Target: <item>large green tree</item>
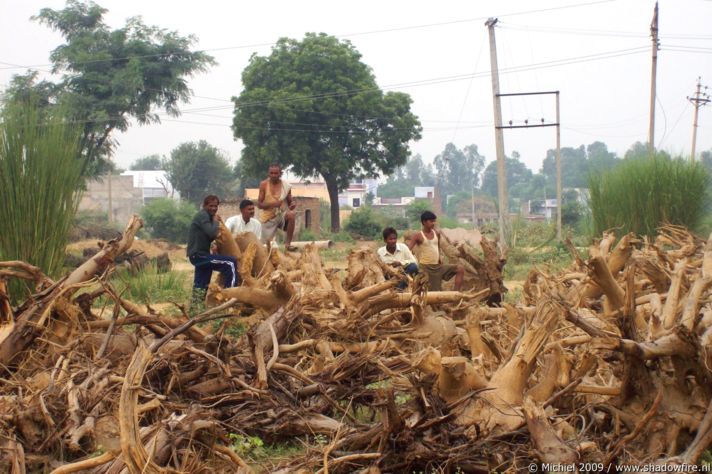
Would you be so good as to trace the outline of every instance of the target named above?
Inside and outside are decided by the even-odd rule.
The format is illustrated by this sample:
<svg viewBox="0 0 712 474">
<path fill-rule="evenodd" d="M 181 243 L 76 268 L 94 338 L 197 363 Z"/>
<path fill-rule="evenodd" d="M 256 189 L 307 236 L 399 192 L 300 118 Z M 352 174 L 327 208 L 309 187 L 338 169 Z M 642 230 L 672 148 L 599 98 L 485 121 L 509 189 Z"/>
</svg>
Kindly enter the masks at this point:
<svg viewBox="0 0 712 474">
<path fill-rule="evenodd" d="M 37 89 L 47 104 L 63 104 L 73 120 L 83 125 L 81 146 L 83 156 L 88 158 L 91 168 L 86 172 L 93 174 L 102 171 L 101 163 L 110 155 L 115 144 L 111 133 L 128 130 L 130 120 L 143 124 L 159 122 L 158 108 L 172 116 L 179 115 L 178 103 L 187 101 L 191 94 L 186 80 L 194 74 L 203 71 L 214 62 L 210 55 L 189 49 L 196 39 L 192 36 L 184 37 L 176 32 L 145 25 L 138 17 L 128 19 L 124 28 L 110 29 L 102 20 L 107 10 L 92 2 L 69 0 L 65 8 L 58 10 L 46 8 L 33 18 L 59 32 L 66 42 L 53 50 L 50 57 L 53 73 L 63 75 L 59 83 L 37 82 L 33 71 L 15 80 L 10 94 L 26 94 L 28 89 Z"/>
<path fill-rule="evenodd" d="M 478 186 L 479 182 L 479 175 L 483 170 L 485 161 L 485 157 L 479 154 L 477 144 L 470 145 L 461 150 L 457 148 L 454 144 L 448 143 L 443 152 L 435 157 L 434 162 L 435 168 L 441 188 L 441 195 L 445 196 L 463 191 L 467 192 Z"/>
<path fill-rule="evenodd" d="M 219 150 L 202 139 L 201 141 L 184 143 L 172 150 L 170 159 L 166 161 L 165 166 L 167 177 L 174 189 L 178 191 L 183 199 L 197 205 L 201 204 L 204 197 L 209 194 L 215 194 L 223 199 L 230 192 L 233 181 L 233 174 L 228 161 Z"/>
<path fill-rule="evenodd" d="M 320 176 L 325 180 L 331 204 L 331 225 L 333 232 L 340 229 L 338 193 L 347 187 L 352 180 L 363 177 L 375 177 L 381 173 L 390 174 L 395 168 L 404 164 L 409 154 L 409 141 L 420 138 L 421 125 L 410 109 L 412 100 L 409 95 L 398 92 L 385 93 L 378 87 L 372 70 L 361 61 L 361 55 L 350 43 L 325 34 L 308 33 L 302 41 L 286 38 L 279 39 L 268 56 L 254 55 L 242 75 L 243 90 L 239 97 L 234 97 L 235 109 L 233 124 L 234 137 L 244 143 L 242 158 L 249 174 L 265 174 L 269 163 L 277 162 L 290 167 L 295 174 L 303 177 Z"/>
<path fill-rule="evenodd" d="M 511 158 L 505 156 L 505 165 L 507 185 L 508 192 L 511 193 L 513 189 L 523 189 L 523 185 L 529 184 L 533 177 L 533 173 L 520 159 L 519 153 L 514 151 Z M 497 163 L 496 160 L 489 163 L 485 169 L 482 181 L 482 191 L 486 194 L 493 197 L 497 197 L 498 193 L 497 173 Z"/>
</svg>

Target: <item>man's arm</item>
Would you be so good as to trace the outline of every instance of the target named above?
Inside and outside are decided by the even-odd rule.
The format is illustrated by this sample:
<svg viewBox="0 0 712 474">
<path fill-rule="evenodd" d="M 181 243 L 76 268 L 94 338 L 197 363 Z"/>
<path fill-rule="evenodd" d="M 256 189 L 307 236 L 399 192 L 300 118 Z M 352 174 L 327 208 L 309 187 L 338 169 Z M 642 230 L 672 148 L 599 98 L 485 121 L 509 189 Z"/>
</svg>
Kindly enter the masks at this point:
<svg viewBox="0 0 712 474">
<path fill-rule="evenodd" d="M 422 243 L 422 236 L 419 234 L 421 233 L 417 233 L 411 237 L 407 244 L 408 249 L 412 251 L 415 246 Z"/>
<path fill-rule="evenodd" d="M 417 263 L 417 262 L 414 256 L 411 251 L 411 249 L 406 246 L 403 250 L 405 259 L 404 260 L 403 265 L 406 266 L 411 263 Z"/>
<path fill-rule="evenodd" d="M 260 183 L 257 203 L 257 207 L 260 209 L 268 209 L 268 206 L 265 205 L 266 188 L 266 184 L 264 181 Z"/>
<path fill-rule="evenodd" d="M 212 240 L 216 238 L 218 234 L 219 230 L 219 224 L 222 220 L 219 216 L 215 215 L 215 219 L 211 219 L 211 217 L 206 213 L 201 213 L 198 222 L 199 226 L 204 233 Z"/>
<path fill-rule="evenodd" d="M 290 210 L 294 210 L 296 207 L 296 202 L 293 200 L 291 192 L 291 189 L 289 189 L 289 191 L 287 193 L 286 200 L 288 205 L 288 209 Z"/>
</svg>

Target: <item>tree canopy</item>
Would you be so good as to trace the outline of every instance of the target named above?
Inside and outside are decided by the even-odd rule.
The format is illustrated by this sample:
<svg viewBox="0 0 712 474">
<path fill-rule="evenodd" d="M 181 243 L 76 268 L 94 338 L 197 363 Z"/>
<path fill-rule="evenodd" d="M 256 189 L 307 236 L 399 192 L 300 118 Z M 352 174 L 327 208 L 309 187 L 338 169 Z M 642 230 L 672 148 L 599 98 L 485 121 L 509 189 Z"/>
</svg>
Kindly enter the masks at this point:
<svg viewBox="0 0 712 474">
<path fill-rule="evenodd" d="M 533 175 L 532 171 L 520 160 L 520 155 L 516 151 L 512 153 L 512 157 L 505 157 L 505 165 L 507 185 L 508 192 L 520 185 L 528 183 L 532 179 Z M 491 196 L 496 197 L 498 192 L 497 177 L 497 163 L 495 159 L 487 165 L 483 176 L 482 191 Z"/>
<path fill-rule="evenodd" d="M 421 155 L 417 154 L 408 159 L 405 165 L 398 167 L 387 179 L 385 183 L 379 186 L 377 192 L 379 197 L 386 198 L 391 198 L 407 196 L 414 196 L 414 188 L 417 186 L 433 186 L 435 183 L 435 176 L 431 164 L 425 164 L 422 159 Z"/>
<path fill-rule="evenodd" d="M 116 130 L 127 131 L 131 118 L 141 125 L 160 121 L 156 107 L 173 116 L 179 115 L 178 103 L 188 101 L 191 94 L 186 78 L 204 70 L 214 62 L 212 57 L 203 52 L 194 52 L 189 49 L 196 39 L 191 36 L 183 37 L 176 32 L 145 25 L 138 17 L 128 19 L 124 27 L 112 30 L 104 22 L 103 18 L 107 10 L 92 2 L 68 0 L 66 7 L 60 10 L 44 8 L 33 19 L 59 32 L 65 39 L 65 43 L 53 50 L 50 57 L 53 73 L 63 75 L 57 84 L 46 81 L 38 82 L 36 73 L 32 71 L 23 76 L 16 77 L 6 96 L 26 95 L 32 91 L 43 100 L 46 105 L 61 104 L 67 108 L 70 119 L 83 125 L 82 152 L 92 167 L 86 173 L 93 174 L 102 172 L 101 163 L 110 154 L 115 144 L 110 135 Z"/>
<path fill-rule="evenodd" d="M 222 155 L 219 150 L 202 139 L 201 141 L 184 143 L 172 150 L 170 159 L 166 161 L 165 166 L 167 177 L 174 189 L 178 191 L 183 199 L 197 205 L 201 204 L 204 197 L 209 194 L 216 194 L 223 200 L 230 191 L 233 180 L 233 174 L 228 161 Z"/>
<path fill-rule="evenodd" d="M 473 144 L 466 147 L 460 151 L 453 143 L 448 143 L 443 152 L 435 157 L 434 164 L 440 185 L 441 189 L 441 195 L 445 196 L 463 191 L 466 192 L 470 191 L 477 187 L 479 183 L 479 175 L 483 170 L 485 161 L 485 157 L 479 154 L 477 145 Z"/>
<path fill-rule="evenodd" d="M 325 181 L 330 197 L 332 231 L 340 228 L 338 194 L 354 179 L 392 173 L 396 167 L 404 165 L 409 154 L 409 141 L 420 138 L 421 127 L 417 117 L 410 111 L 411 99 L 406 93 L 382 91 L 377 84 L 372 70 L 361 61 L 361 55 L 350 43 L 325 34 L 308 33 L 302 41 L 282 37 L 272 49 L 270 56 L 254 55 L 242 74 L 243 90 L 239 97 L 234 97 L 235 108 L 233 124 L 234 136 L 245 144 L 242 156 L 248 174 L 265 174 L 268 163 L 277 162 L 290 167 L 295 174 L 304 177 L 321 176 Z"/>
<path fill-rule="evenodd" d="M 133 162 L 130 166 L 130 170 L 142 170 L 146 171 L 157 170 L 163 170 L 163 161 L 159 154 L 153 154 L 138 159 Z"/>
</svg>

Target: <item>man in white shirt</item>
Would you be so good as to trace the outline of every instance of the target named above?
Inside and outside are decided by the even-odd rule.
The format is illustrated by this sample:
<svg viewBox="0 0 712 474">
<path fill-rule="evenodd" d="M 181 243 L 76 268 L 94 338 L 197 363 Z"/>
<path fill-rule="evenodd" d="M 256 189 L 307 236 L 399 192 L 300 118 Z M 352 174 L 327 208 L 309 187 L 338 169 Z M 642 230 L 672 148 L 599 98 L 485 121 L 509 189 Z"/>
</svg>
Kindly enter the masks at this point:
<svg viewBox="0 0 712 474">
<path fill-rule="evenodd" d="M 392 227 L 388 227 L 383 230 L 382 236 L 386 245 L 378 249 L 377 253 L 382 262 L 386 264 L 402 270 L 407 274 L 412 276 L 418 273 L 418 267 L 417 262 L 411 251 L 406 244 L 397 242 L 397 231 Z M 402 280 L 397 287 L 404 290 L 407 284 L 407 280 Z"/>
<path fill-rule="evenodd" d="M 243 232 L 252 232 L 260 241 L 262 233 L 262 227 L 260 221 L 254 218 L 255 214 L 255 205 L 250 199 L 245 199 L 240 202 L 240 214 L 228 218 L 225 222 L 226 226 L 234 236 Z"/>
</svg>

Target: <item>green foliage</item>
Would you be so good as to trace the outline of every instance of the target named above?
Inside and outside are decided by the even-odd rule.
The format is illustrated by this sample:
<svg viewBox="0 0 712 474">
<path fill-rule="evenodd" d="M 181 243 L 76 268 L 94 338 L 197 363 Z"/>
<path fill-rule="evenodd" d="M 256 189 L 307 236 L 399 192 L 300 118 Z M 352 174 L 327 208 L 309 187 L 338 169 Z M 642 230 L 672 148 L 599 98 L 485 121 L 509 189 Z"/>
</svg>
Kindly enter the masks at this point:
<svg viewBox="0 0 712 474">
<path fill-rule="evenodd" d="M 329 190 L 331 205 L 331 229 L 338 232 L 340 226 L 337 194 L 357 178 L 391 173 L 396 167 L 404 164 L 409 153 L 409 141 L 420 138 L 421 126 L 416 116 L 410 111 L 411 99 L 406 93 L 381 91 L 370 68 L 361 61 L 361 56 L 351 43 L 325 34 L 307 33 L 302 41 L 281 37 L 268 56 L 253 55 L 242 75 L 243 92 L 235 99 L 234 136 L 244 142 L 243 159 L 250 173 L 263 173 L 269 163 L 276 158 L 299 176 L 308 177 L 322 175 Z"/>
<path fill-rule="evenodd" d="M 303 451 L 303 445 L 295 443 L 286 443 L 270 445 L 266 444 L 259 436 L 251 436 L 243 434 L 230 433 L 228 436 L 231 442 L 231 448 L 236 454 L 253 462 L 258 462 L 268 460 L 275 462 L 276 459 L 291 457 Z M 314 440 L 315 444 L 325 444 L 326 437 L 322 435 L 315 435 Z"/>
<path fill-rule="evenodd" d="M 202 140 L 198 142 L 186 142 L 171 151 L 171 158 L 165 164 L 165 168 L 168 179 L 172 185 L 180 194 L 182 198 L 199 206 L 205 196 L 211 194 L 217 195 L 223 199 L 230 190 L 233 182 L 233 175 L 227 160 L 217 148 Z"/>
<path fill-rule="evenodd" d="M 160 122 L 157 107 L 173 117 L 179 115 L 178 104 L 188 100 L 191 93 L 186 79 L 214 63 L 212 57 L 203 52 L 190 51 L 195 37 L 183 37 L 174 32 L 143 24 L 139 17 L 130 18 L 124 27 L 112 30 L 103 20 L 107 10 L 92 2 L 69 0 L 66 7 L 60 10 L 44 8 L 34 19 L 60 33 L 66 41 L 53 50 L 50 56 L 53 72 L 62 75 L 62 79 L 55 84 L 44 81 L 36 83 L 36 76 L 32 72 L 16 80 L 9 96 L 22 97 L 30 93 L 43 97 L 42 105 L 49 107 L 59 104 L 67 109 L 67 114 L 75 121 L 83 124 L 81 145 L 82 155 L 91 159 L 87 174 L 97 174 L 104 169 L 100 166 L 116 144 L 111 135 L 115 130 L 126 131 L 131 120 L 144 124 Z"/>
<path fill-rule="evenodd" d="M 38 267 L 51 277 L 57 277 L 62 270 L 68 236 L 81 194 L 75 191 L 83 186 L 82 172 L 84 161 L 79 159 L 81 128 L 68 123 L 63 109 L 56 109 L 49 113 L 43 113 L 35 98 L 22 102 L 6 103 L 0 114 L 0 222 L 4 223 L 0 236 L 0 260 L 22 260 Z M 16 297 L 19 290 L 15 287 L 12 291 Z"/>
<path fill-rule="evenodd" d="M 364 206 L 353 212 L 346 223 L 345 230 L 355 235 L 365 238 L 371 238 L 383 230 L 383 223 L 379 215 L 376 214 L 370 207 Z"/>
<path fill-rule="evenodd" d="M 414 196 L 414 188 L 417 186 L 433 186 L 435 183 L 435 177 L 431 163 L 425 164 L 418 153 L 414 156 L 409 158 L 405 165 L 396 168 L 392 174 L 390 174 L 384 184 L 379 185 L 377 193 L 379 197 L 386 198 L 393 198 Z"/>
<path fill-rule="evenodd" d="M 185 202 L 181 202 L 167 198 L 153 199 L 145 205 L 141 213 L 147 228 L 151 233 L 154 238 L 161 238 L 178 243 L 185 243 L 187 239 L 188 231 L 192 219 L 197 210 L 195 206 Z"/>
<path fill-rule="evenodd" d="M 261 181 L 266 174 L 266 170 L 263 170 L 261 174 L 253 173 L 249 173 L 244 164 L 243 160 L 239 159 L 235 164 L 233 171 L 234 176 L 237 181 L 236 194 L 239 198 L 245 196 L 245 190 L 248 188 L 258 188 Z"/>
<path fill-rule="evenodd" d="M 701 164 L 689 162 L 680 158 L 671 159 L 659 154 L 650 160 L 647 155 L 624 160 L 621 164 L 609 172 L 590 176 L 590 201 L 595 235 L 600 235 L 605 229 L 620 228 L 621 235 L 631 231 L 641 235 L 655 236 L 656 228 L 666 222 L 683 225 L 695 231 L 701 223 L 709 204 L 709 190 L 710 176 Z"/>
<path fill-rule="evenodd" d="M 299 241 L 313 241 L 318 240 L 318 237 L 311 229 L 305 228 L 299 232 L 297 239 Z"/>
<path fill-rule="evenodd" d="M 190 289 L 188 283 L 188 274 L 184 272 L 172 271 L 159 273 L 154 263 L 136 274 L 132 274 L 127 268 L 121 268 L 113 275 L 113 279 L 117 286 L 117 290 L 130 300 L 145 304 L 154 303 L 160 301 L 186 302 L 190 297 Z"/>
<path fill-rule="evenodd" d="M 445 196 L 463 191 L 470 191 L 479 185 L 479 175 L 484 167 L 485 157 L 479 154 L 477 144 L 467 146 L 462 150 L 457 149 L 454 144 L 448 143 L 443 152 L 435 157 L 434 164 L 441 190 L 441 195 Z"/>
<path fill-rule="evenodd" d="M 406 210 L 406 216 L 408 220 L 411 224 L 415 224 L 419 226 L 421 222 L 420 217 L 423 212 L 427 210 L 432 210 L 432 204 L 430 201 L 423 199 L 416 199 L 410 204 Z"/>
<path fill-rule="evenodd" d="M 110 240 L 119 236 L 122 231 L 117 223 L 109 224 L 108 217 L 106 212 L 94 210 L 79 211 L 75 214 L 68 236 L 70 242 L 93 238 L 104 240 Z"/>
<path fill-rule="evenodd" d="M 159 154 L 153 154 L 138 159 L 133 162 L 130 166 L 130 170 L 163 170 L 163 161 Z"/>
<path fill-rule="evenodd" d="M 354 241 L 354 240 L 350 233 L 342 230 L 336 233 L 332 233 L 329 240 L 333 240 L 335 242 L 344 242 L 349 243 Z"/>
<path fill-rule="evenodd" d="M 507 186 L 508 192 L 512 195 L 512 191 L 517 189 L 518 186 L 528 183 L 532 179 L 533 174 L 524 163 L 520 161 L 520 154 L 514 151 L 511 158 L 505 157 L 505 163 Z M 485 169 L 482 182 L 482 192 L 493 197 L 497 197 L 498 188 L 497 179 L 497 163 L 495 159 Z M 514 194 L 519 198 L 519 193 Z"/>
</svg>

